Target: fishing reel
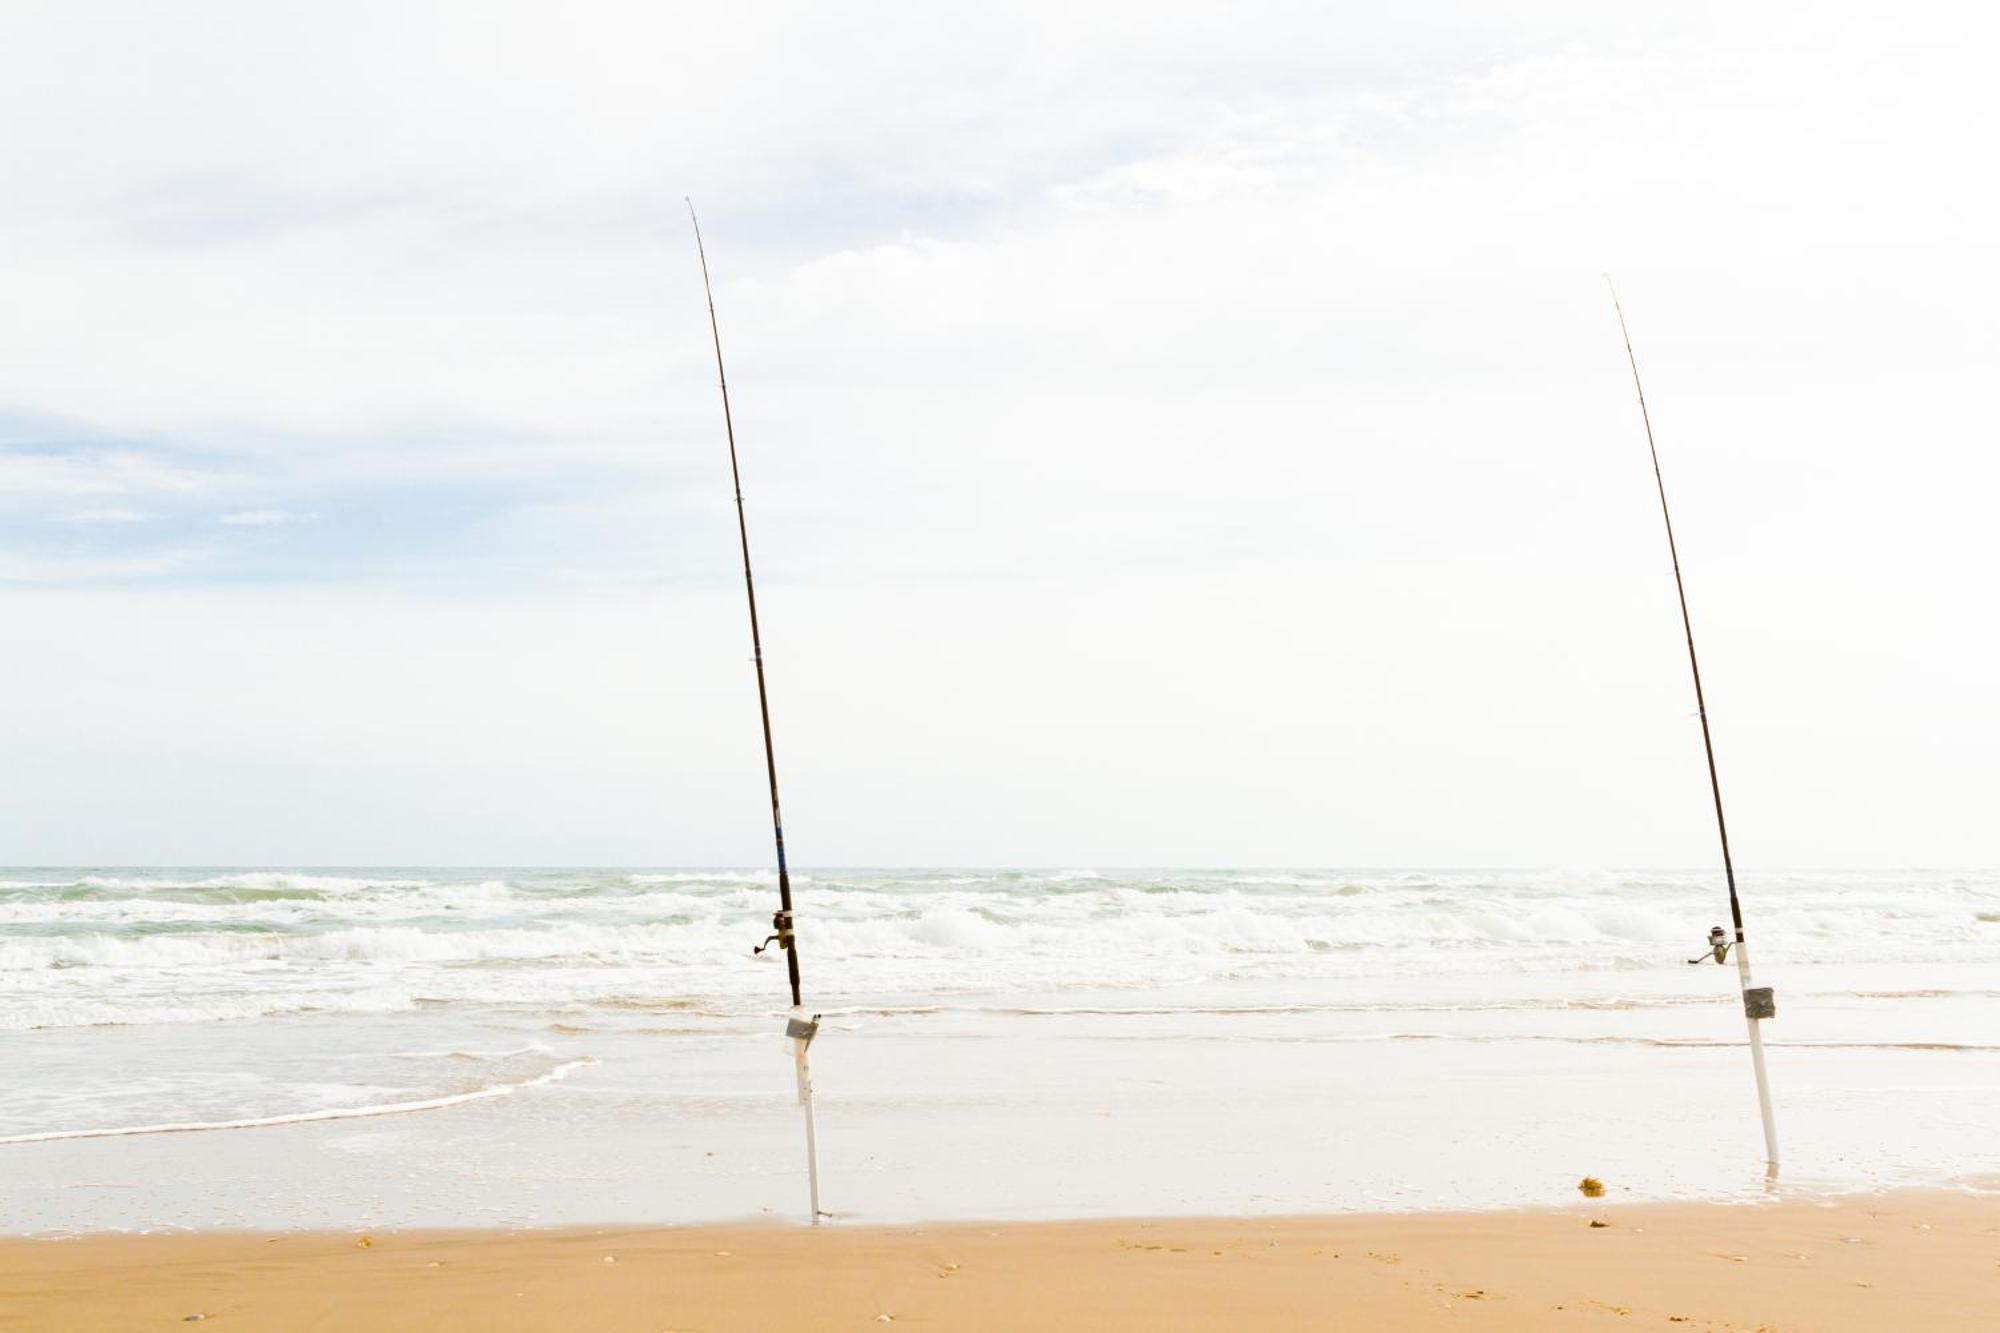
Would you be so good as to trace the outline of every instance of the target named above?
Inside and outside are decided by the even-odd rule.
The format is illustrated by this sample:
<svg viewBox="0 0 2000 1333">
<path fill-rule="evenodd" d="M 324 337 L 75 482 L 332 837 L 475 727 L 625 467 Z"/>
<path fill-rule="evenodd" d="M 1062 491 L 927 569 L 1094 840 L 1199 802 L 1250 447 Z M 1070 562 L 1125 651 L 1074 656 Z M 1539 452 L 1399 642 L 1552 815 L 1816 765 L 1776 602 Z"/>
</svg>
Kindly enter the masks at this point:
<svg viewBox="0 0 2000 1333">
<path fill-rule="evenodd" d="M 792 911 L 781 908 L 772 915 L 773 933 L 761 943 L 753 948 L 753 955 L 761 955 L 775 942 L 781 950 L 789 951 L 794 946 L 794 937 Z"/>
<path fill-rule="evenodd" d="M 1721 964 L 1725 962 L 1732 943 L 1721 925 L 1712 928 L 1708 937 L 1708 952 L 1686 961 L 1691 965 L 1698 965 L 1712 957 L 1714 962 Z"/>
<path fill-rule="evenodd" d="M 1742 992 L 1746 1016 L 1753 1020 L 1776 1018 L 1776 1010 L 1774 989 L 1769 987 L 1749 987 Z M 1688 960 L 1689 965 L 1697 965 L 1712 958 L 1718 964 L 1724 963 L 1734 943 L 1723 927 L 1718 925 L 1712 928 L 1708 937 L 1708 953 Z"/>
</svg>

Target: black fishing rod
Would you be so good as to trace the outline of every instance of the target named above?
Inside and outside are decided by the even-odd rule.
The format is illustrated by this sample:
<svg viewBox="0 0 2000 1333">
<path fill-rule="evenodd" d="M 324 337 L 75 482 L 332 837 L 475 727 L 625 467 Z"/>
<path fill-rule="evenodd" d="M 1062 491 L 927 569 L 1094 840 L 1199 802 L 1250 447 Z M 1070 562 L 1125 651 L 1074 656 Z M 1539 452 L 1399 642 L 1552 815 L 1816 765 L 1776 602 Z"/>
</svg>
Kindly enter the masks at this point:
<svg viewBox="0 0 2000 1333">
<path fill-rule="evenodd" d="M 687 201 L 695 237 L 707 302 L 723 408 L 746 589 L 775 844 L 780 904 L 772 919 L 773 933 L 751 951 L 761 955 L 774 941 L 785 953 L 792 1013 L 785 1030 L 792 1044 L 797 1074 L 799 1100 L 805 1114 L 812 1221 L 817 1226 L 822 1216 L 819 1200 L 811 1077 L 806 1053 L 818 1030 L 818 1016 L 808 1019 L 803 1016 L 800 968 L 794 926 L 793 900 L 788 871 L 766 679 L 737 449 L 713 293 L 698 220 L 690 197 Z"/>
<path fill-rule="evenodd" d="M 1776 1016 L 1773 990 L 1753 986 L 1742 912 L 1733 865 L 1716 760 L 1683 577 L 1659 457 L 1635 353 L 1614 284 L 1607 278 L 1639 403 L 1663 517 L 1684 629 L 1727 885 L 1734 936 L 1732 941 L 1719 925 L 1710 931 L 1708 953 L 1689 962 L 1698 963 L 1709 957 L 1721 965 L 1733 948 L 1739 972 L 1767 1152 L 1767 1173 L 1775 1177 L 1780 1159 L 1761 1034 L 1761 1020 Z"/>
</svg>

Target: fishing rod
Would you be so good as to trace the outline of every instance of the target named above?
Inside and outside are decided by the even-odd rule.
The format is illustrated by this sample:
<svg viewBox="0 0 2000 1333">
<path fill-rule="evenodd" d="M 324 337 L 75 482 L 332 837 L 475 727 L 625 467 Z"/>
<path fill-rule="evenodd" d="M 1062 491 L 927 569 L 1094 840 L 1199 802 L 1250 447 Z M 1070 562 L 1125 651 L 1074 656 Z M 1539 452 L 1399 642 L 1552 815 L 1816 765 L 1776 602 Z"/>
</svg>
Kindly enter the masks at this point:
<svg viewBox="0 0 2000 1333">
<path fill-rule="evenodd" d="M 1684 583 L 1657 448 L 1630 335 L 1614 286 L 1606 276 L 1632 372 L 1660 500 L 1686 639 L 1726 879 L 1734 934 L 1732 940 L 1719 925 L 1709 933 L 1707 953 L 1688 962 L 1695 965 L 1710 957 L 1720 965 L 1734 949 L 1744 1005 L 1765 1141 L 1767 1177 L 1777 1177 L 1779 1166 L 1779 1152 L 1760 1023 L 1776 1014 L 1773 988 L 1754 986 L 1715 756 Z"/>
<path fill-rule="evenodd" d="M 820 1015 L 805 1018 L 801 996 L 801 973 L 794 928 L 793 897 L 788 873 L 768 695 L 737 450 L 716 314 L 705 251 L 691 197 L 687 201 L 696 242 L 708 308 L 722 400 L 743 563 L 776 852 L 780 906 L 772 918 L 773 933 L 751 951 L 759 956 L 775 942 L 786 956 L 791 1008 L 784 1033 L 792 1046 L 799 1104 L 803 1108 L 812 1225 L 817 1226 L 824 1215 L 820 1206 L 814 1113 L 808 1049 L 818 1031 Z"/>
</svg>

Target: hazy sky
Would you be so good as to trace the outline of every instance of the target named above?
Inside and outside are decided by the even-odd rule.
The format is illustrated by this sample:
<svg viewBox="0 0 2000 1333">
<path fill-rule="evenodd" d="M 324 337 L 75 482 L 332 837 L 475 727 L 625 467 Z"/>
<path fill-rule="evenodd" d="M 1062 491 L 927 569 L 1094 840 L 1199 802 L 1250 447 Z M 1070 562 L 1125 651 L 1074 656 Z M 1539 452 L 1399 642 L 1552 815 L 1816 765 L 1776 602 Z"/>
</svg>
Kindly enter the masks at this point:
<svg viewBox="0 0 2000 1333">
<path fill-rule="evenodd" d="M 797 864 L 1707 865 L 1716 856 L 1679 623 L 1638 417 L 1601 273 L 1620 279 L 1675 500 L 1739 859 L 1756 866 L 1997 863 L 1992 382 L 2000 346 L 2000 188 L 1993 169 L 1995 19 L 1977 7 L 1794 5 L 1148 5 L 52 4 L 0 2 L 0 862 L 762 864 L 770 849 L 720 413 L 683 194 L 703 207 L 744 458 L 791 841 Z"/>
</svg>

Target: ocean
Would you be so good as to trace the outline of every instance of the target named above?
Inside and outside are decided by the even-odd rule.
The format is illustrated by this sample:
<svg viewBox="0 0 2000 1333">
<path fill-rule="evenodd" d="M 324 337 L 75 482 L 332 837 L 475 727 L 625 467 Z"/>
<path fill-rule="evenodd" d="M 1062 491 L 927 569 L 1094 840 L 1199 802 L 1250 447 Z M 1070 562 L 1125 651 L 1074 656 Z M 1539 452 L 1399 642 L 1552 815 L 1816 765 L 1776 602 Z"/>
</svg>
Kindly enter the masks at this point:
<svg viewBox="0 0 2000 1333">
<path fill-rule="evenodd" d="M 876 1221 L 1490 1207 L 1569 1202 L 1582 1174 L 1603 1177 L 1614 1198 L 1763 1198 L 1769 1191 L 1835 1193 L 1908 1184 L 2000 1187 L 2000 873 L 1989 871 L 1757 871 L 1741 877 L 1759 982 L 1777 988 L 1778 1017 L 1766 1026 L 1786 1171 L 1766 1184 L 1734 967 L 1689 966 L 1727 906 L 1719 872 L 1071 869 L 818 871 L 794 877 L 807 1007 L 825 1018 L 814 1052 L 826 1207 L 838 1217 Z M 746 871 L 590 869 L 21 869 L 0 874 L 0 1232 L 58 1235 L 103 1228 L 427 1226 L 803 1219 L 802 1137 L 781 1026 L 786 998 L 782 960 L 751 956 L 775 905 L 774 876 Z"/>
</svg>

